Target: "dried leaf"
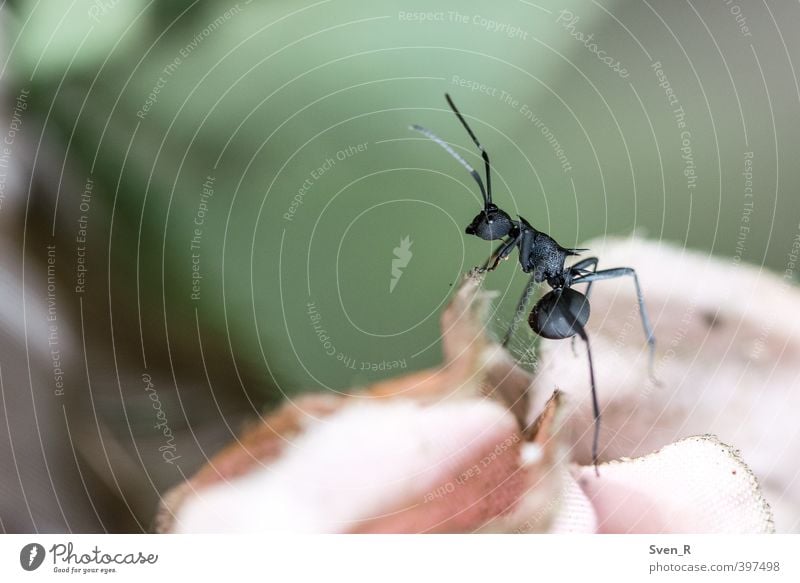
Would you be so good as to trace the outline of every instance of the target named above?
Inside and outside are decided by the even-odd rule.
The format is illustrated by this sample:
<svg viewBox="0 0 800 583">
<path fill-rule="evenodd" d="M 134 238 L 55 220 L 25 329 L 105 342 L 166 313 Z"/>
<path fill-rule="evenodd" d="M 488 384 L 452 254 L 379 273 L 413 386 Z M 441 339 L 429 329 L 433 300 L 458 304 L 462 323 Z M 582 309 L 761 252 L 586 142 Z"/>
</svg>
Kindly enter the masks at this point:
<svg viewBox="0 0 800 583">
<path fill-rule="evenodd" d="M 159 516 L 158 530 L 178 532 L 264 530 L 326 532 L 453 532 L 506 529 L 525 525 L 525 530 L 543 530 L 556 512 L 550 500 L 565 472 L 551 471 L 565 456 L 557 455 L 556 420 L 557 398 L 553 399 L 538 425 L 534 443 L 523 442 L 522 404 L 533 379 L 485 336 L 488 295 L 480 291 L 481 275 L 472 272 L 465 278 L 442 316 L 444 362 L 441 367 L 383 381 L 347 396 L 309 396 L 286 404 L 212 459 L 198 474 L 166 495 Z M 517 411 L 518 418 L 508 412 L 509 407 Z"/>
</svg>

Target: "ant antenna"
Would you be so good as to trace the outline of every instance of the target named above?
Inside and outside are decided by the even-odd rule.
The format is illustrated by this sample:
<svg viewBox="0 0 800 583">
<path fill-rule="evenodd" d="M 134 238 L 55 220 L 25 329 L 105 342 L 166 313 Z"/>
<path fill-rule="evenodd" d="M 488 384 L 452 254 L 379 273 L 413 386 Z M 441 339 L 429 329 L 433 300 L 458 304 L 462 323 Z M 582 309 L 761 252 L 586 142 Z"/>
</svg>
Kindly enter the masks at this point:
<svg viewBox="0 0 800 583">
<path fill-rule="evenodd" d="M 477 183 L 484 199 L 485 207 L 488 207 L 491 202 L 479 173 L 445 142 L 431 131 L 421 126 L 415 124 L 410 126 L 410 129 L 417 131 L 421 133 L 438 144 L 444 149 L 464 167 L 470 173 Z"/>
<path fill-rule="evenodd" d="M 488 154 L 483 147 L 470 127 L 461 113 L 456 106 L 448 93 L 444 93 L 448 104 L 464 127 L 473 141 L 480 151 L 484 161 L 487 192 L 487 206 L 492 203 L 492 197 L 490 171 L 490 162 Z"/>
</svg>

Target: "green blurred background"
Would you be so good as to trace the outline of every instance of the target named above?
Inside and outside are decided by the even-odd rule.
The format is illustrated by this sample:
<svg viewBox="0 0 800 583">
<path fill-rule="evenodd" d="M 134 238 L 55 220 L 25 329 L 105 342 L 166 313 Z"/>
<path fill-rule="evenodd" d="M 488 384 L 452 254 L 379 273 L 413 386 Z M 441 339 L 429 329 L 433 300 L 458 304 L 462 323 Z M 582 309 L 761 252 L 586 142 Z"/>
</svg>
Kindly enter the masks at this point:
<svg viewBox="0 0 800 583">
<path fill-rule="evenodd" d="M 59 251 L 58 275 L 76 327 L 83 323 L 88 341 L 86 372 L 80 359 L 70 380 L 79 388 L 92 373 L 111 380 L 92 404 L 73 389 L 73 411 L 99 417 L 132 458 L 132 472 L 148 475 L 143 508 L 152 508 L 157 490 L 181 477 L 140 444 L 152 430 L 139 376 L 153 374 L 177 432 L 186 434 L 185 473 L 238 430 L 238 421 L 298 391 L 351 388 L 399 371 L 431 366 L 440 359 L 438 315 L 460 273 L 485 260 L 493 245 L 464 235 L 463 229 L 479 208 L 479 194 L 466 172 L 436 145 L 407 129 L 414 122 L 431 128 L 477 165 L 476 151 L 443 100 L 449 91 L 492 155 L 496 202 L 571 247 L 595 236 L 642 232 L 650 237 L 782 271 L 800 220 L 797 79 L 799 7 L 787 4 L 600 2 L 352 2 L 73 1 L 15 2 L 4 10 L 7 61 L 2 82 L 10 104 L 23 89 L 31 92 L 26 122 L 33 170 L 25 226 L 31 248 L 53 240 Z M 525 280 L 511 261 L 489 277 L 488 286 L 499 291 L 497 326 L 507 320 Z M 88 214 L 86 289 L 75 294 L 79 218 Z M 752 198 L 746 194 L 745 160 L 752 151 Z M 197 427 L 224 428 L 206 443 Z M 392 289 L 392 260 L 406 263 Z M 80 208 L 87 182 L 91 182 L 90 211 Z M 141 527 L 150 510 L 137 510 Z"/>
</svg>

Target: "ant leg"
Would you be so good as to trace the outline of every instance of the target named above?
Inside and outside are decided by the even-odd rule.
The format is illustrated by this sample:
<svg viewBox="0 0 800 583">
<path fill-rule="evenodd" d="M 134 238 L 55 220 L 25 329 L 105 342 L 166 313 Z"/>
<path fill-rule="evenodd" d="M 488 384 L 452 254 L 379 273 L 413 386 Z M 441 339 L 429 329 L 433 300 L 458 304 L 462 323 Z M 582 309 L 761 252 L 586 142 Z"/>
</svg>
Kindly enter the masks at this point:
<svg viewBox="0 0 800 583">
<path fill-rule="evenodd" d="M 523 227 L 523 219 L 520 222 L 521 229 L 520 234 L 520 239 L 519 260 L 523 269 L 526 273 L 530 272 L 529 264 L 533 249 L 535 246 L 536 232 Z"/>
<path fill-rule="evenodd" d="M 533 292 L 537 284 L 537 274 L 535 271 L 531 276 L 521 297 L 517 305 L 511 324 L 502 341 L 502 346 L 506 347 L 510 341 L 520 322 L 525 317 L 526 307 Z M 532 230 L 522 229 L 514 241 L 515 245 L 519 244 L 519 260 L 523 269 L 527 274 L 530 270 L 527 267 L 527 262 L 534 244 L 535 234 Z"/>
<path fill-rule="evenodd" d="M 644 303 L 644 298 L 641 289 L 637 274 L 633 268 L 627 267 L 621 267 L 597 271 L 578 277 L 572 281 L 573 284 L 590 282 L 627 276 L 632 276 L 634 281 L 642 324 L 649 348 L 649 374 L 654 383 L 658 383 L 654 373 L 655 357 L 655 338 Z"/>
<path fill-rule="evenodd" d="M 502 341 L 502 346 L 506 347 L 510 341 L 520 322 L 524 318 L 530 298 L 538 284 L 535 280 L 535 276 L 533 274 L 527 283 L 524 291 L 518 302 L 511 324 Z"/>
<path fill-rule="evenodd" d="M 481 269 L 483 271 L 492 271 L 497 268 L 500 262 L 506 258 L 513 250 L 519 239 L 518 237 L 514 237 L 500 244 L 500 245 L 485 262 Z"/>
<path fill-rule="evenodd" d="M 589 257 L 578 262 L 572 265 L 568 268 L 569 276 L 570 281 L 574 277 L 581 275 L 581 272 L 590 269 L 592 273 L 597 271 L 598 257 Z M 576 345 L 576 339 L 574 335 L 571 339 L 571 347 L 574 355 L 577 356 Z M 588 301 L 591 292 L 592 282 L 589 282 L 585 291 L 585 295 Z"/>
<path fill-rule="evenodd" d="M 592 447 L 592 461 L 594 466 L 596 477 L 600 475 L 597 467 L 598 461 L 598 451 L 601 416 L 597 395 L 592 355 L 589 340 L 585 330 L 581 325 L 578 329 L 578 334 L 586 344 L 589 366 L 591 390 L 594 419 L 594 431 Z"/>
<path fill-rule="evenodd" d="M 580 273 L 590 269 L 592 274 L 597 271 L 598 257 L 589 257 L 569 266 L 568 270 L 570 275 L 574 278 L 576 278 L 582 275 L 589 275 Z M 592 283 L 589 281 L 584 295 L 589 296 L 591 289 Z"/>
</svg>

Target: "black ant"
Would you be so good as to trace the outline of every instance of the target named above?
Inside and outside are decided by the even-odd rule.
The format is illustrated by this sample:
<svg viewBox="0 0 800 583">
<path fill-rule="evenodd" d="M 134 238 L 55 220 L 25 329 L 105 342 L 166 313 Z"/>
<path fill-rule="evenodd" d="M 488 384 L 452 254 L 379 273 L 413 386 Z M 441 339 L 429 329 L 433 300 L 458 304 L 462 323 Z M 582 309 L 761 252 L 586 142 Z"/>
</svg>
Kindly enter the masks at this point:
<svg viewBox="0 0 800 583">
<path fill-rule="evenodd" d="M 644 304 L 644 300 L 635 270 L 627 266 L 597 271 L 598 257 L 589 257 L 565 268 L 565 259 L 587 249 L 564 248 L 547 234 L 537 230 L 520 215 L 516 221 L 492 202 L 492 195 L 489 156 L 449 95 L 445 94 L 447 102 L 480 152 L 485 166 L 485 186 L 480 174 L 445 142 L 427 129 L 417 125 L 410 126 L 437 143 L 467 169 L 477 183 L 484 201 L 484 208 L 466 228 L 465 232 L 485 240 L 504 240 L 480 270 L 493 271 L 516 247 L 519 252 L 519 261 L 523 271 L 532 275 L 518 303 L 514 318 L 502 342 L 503 347 L 507 345 L 520 321 L 524 316 L 529 299 L 538 284 L 545 282 L 553 289 L 537 301 L 528 318 L 529 325 L 536 334 L 547 339 L 566 339 L 579 337 L 586 343 L 594 418 L 594 433 L 592 449 L 592 460 L 597 472 L 600 419 L 591 349 L 585 326 L 590 316 L 589 296 L 592 282 L 631 275 L 635 285 L 642 324 L 649 348 L 649 374 L 654 381 L 655 339 Z M 587 284 L 585 294 L 573 289 L 576 284 Z"/>
</svg>

